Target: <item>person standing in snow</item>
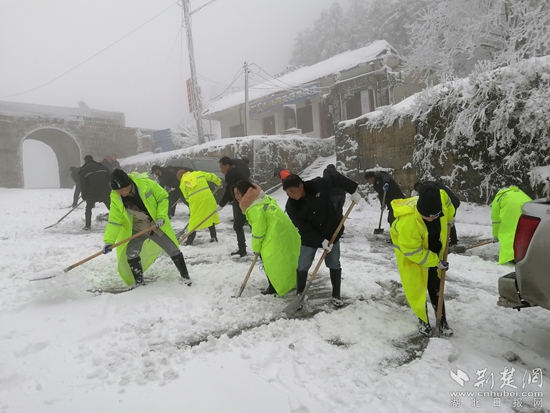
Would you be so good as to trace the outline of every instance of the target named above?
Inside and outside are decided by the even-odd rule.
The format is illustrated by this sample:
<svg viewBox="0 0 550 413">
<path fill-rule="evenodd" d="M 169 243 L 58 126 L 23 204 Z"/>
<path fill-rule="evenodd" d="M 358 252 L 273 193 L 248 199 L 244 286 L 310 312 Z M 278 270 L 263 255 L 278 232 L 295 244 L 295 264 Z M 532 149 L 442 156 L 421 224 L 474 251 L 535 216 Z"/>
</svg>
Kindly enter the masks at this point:
<svg viewBox="0 0 550 413">
<path fill-rule="evenodd" d="M 514 263 L 514 253 L 513 246 L 517 225 L 522 212 L 522 208 L 523 204 L 532 200 L 532 199 L 516 186 L 510 186 L 510 187 L 499 190 L 494 199 L 491 205 L 491 214 L 493 242 L 500 242 L 499 257 L 498 264 Z"/>
<path fill-rule="evenodd" d="M 240 159 L 234 158 L 235 159 L 231 159 L 233 163 L 233 165 L 242 171 L 247 180 L 250 180 L 251 172 L 249 167 L 248 162 L 245 161 L 245 159 L 248 160 L 248 158 L 244 158 Z"/>
<path fill-rule="evenodd" d="M 439 271 L 448 269 L 448 264 L 442 261 L 448 238 L 448 225 L 455 213 L 454 207 L 446 192 L 430 182 L 422 185 L 419 189 L 419 196 L 405 199 L 397 199 L 392 201 L 392 205 L 396 218 L 391 227 L 390 233 L 394 247 L 397 264 L 405 294 L 411 308 L 419 320 L 419 332 L 429 337 L 432 333 L 427 311 L 426 288 L 436 315 L 437 313 L 440 279 Z M 442 334 L 449 336 L 454 333 L 449 326 L 446 318 L 445 305 L 442 309 L 441 330 Z"/>
<path fill-rule="evenodd" d="M 234 166 L 232 161 L 229 157 L 225 156 L 219 160 L 220 170 L 225 175 L 226 189 L 222 198 L 219 203 L 218 212 L 222 210 L 225 205 L 232 200 L 231 188 L 240 181 L 248 181 L 248 179 L 243 171 Z M 244 233 L 244 226 L 246 223 L 246 219 L 237 202 L 232 202 L 234 222 L 233 223 L 233 228 L 237 236 L 238 250 L 230 254 L 233 256 L 238 255 L 241 257 L 247 256 L 246 247 L 246 241 Z"/>
<path fill-rule="evenodd" d="M 387 220 L 390 225 L 390 227 L 395 219 L 391 203 L 393 200 L 405 198 L 404 194 L 399 186 L 389 175 L 384 172 L 374 172 L 370 171 L 365 174 L 364 178 L 366 182 L 372 185 L 374 189 L 378 194 L 382 211 L 388 207 L 388 215 Z M 386 192 L 385 203 L 382 202 L 384 198 L 384 194 Z"/>
<path fill-rule="evenodd" d="M 269 284 L 267 289 L 261 293 L 265 295 L 272 294 L 284 295 L 296 285 L 296 270 L 300 253 L 300 237 L 293 223 L 278 205 L 275 199 L 265 194 L 258 185 L 245 181 L 241 181 L 232 187 L 232 192 L 234 199 L 239 205 L 252 229 L 252 248 L 254 252 L 260 255 Z"/>
<path fill-rule="evenodd" d="M 334 187 L 330 194 L 331 199 L 334 205 L 337 212 L 341 215 L 343 215 L 343 208 L 345 201 L 345 195 L 346 193 L 344 189 L 339 187 Z M 334 164 L 328 164 L 323 173 L 323 177 L 327 177 L 328 175 L 339 174 Z"/>
<path fill-rule="evenodd" d="M 460 201 L 456 195 L 445 185 L 441 183 L 432 181 L 425 181 L 424 183 L 430 183 L 445 191 L 449 197 L 455 209 L 455 214 L 453 217 L 453 225 L 451 226 L 449 246 L 453 246 L 458 244 L 458 240 L 457 235 L 455 219 L 457 211 L 460 205 Z M 417 194 L 420 188 L 423 183 L 418 182 L 414 184 L 414 190 Z"/>
<path fill-rule="evenodd" d="M 307 282 L 308 271 L 311 266 L 318 248 L 322 248 L 329 253 L 325 256 L 325 264 L 329 269 L 332 287 L 332 304 L 337 307 L 342 306 L 343 302 L 340 295 L 341 279 L 340 248 L 339 240 L 344 230 L 343 225 L 333 244 L 328 245 L 343 217 L 336 210 L 330 196 L 331 190 L 335 187 L 340 187 L 352 195 L 351 200 L 356 204 L 360 201 L 361 197 L 357 190 L 359 184 L 338 173 L 307 181 L 303 181 L 298 175 L 290 175 L 283 180 L 283 188 L 289 197 L 286 204 L 286 210 L 291 220 L 298 229 L 301 239 L 301 247 L 297 271 L 297 294 L 301 294 L 304 290 Z"/>
<path fill-rule="evenodd" d="M 109 176 L 110 174 L 106 167 L 94 161 L 92 155 L 87 155 L 83 158 L 85 162 L 78 173 L 81 186 L 82 199 L 86 200 L 85 219 L 85 226 L 82 230 L 89 231 L 91 228 L 91 223 L 92 209 L 97 201 L 105 204 L 108 209 L 110 209 L 110 197 Z"/>
<path fill-rule="evenodd" d="M 171 168 L 162 167 L 158 165 L 152 165 L 151 171 L 156 177 L 157 175 L 158 183 L 169 193 L 169 203 L 170 205 L 168 214 L 171 219 L 175 214 L 177 203 L 177 201 L 181 199 L 186 205 L 187 202 L 180 188 L 180 182 L 177 177 L 177 172 L 183 168 L 178 168 L 178 170 L 175 170 Z"/>
<path fill-rule="evenodd" d="M 111 157 L 111 166 L 113 170 L 116 169 L 122 169 L 120 164 L 117 159 L 117 155 L 116 154 L 112 154 Z"/>
<path fill-rule="evenodd" d="M 189 235 L 184 245 L 192 246 L 196 235 L 196 231 L 204 228 L 208 228 L 210 233 L 210 242 L 218 242 L 215 225 L 220 223 L 219 217 L 217 212 L 215 213 L 198 227 L 199 228 L 195 228 L 214 211 L 217 211 L 217 205 L 213 194 L 209 186 L 208 182 L 212 182 L 219 187 L 222 185 L 222 181 L 215 174 L 201 171 L 194 171 L 188 168 L 183 168 L 177 172 L 177 178 L 180 182 L 180 189 L 189 206 L 190 216 L 188 226 L 189 230 L 197 229 Z"/>
<path fill-rule="evenodd" d="M 148 177 L 146 173 L 140 174 L 134 171 L 129 175 L 120 169 L 116 169 L 111 174 L 110 185 L 112 189 L 111 196 L 111 208 L 106 228 L 104 234 L 104 243 L 103 254 L 109 253 L 113 244 L 131 236 L 154 225 L 157 227 L 151 232 L 133 239 L 127 243 L 116 248 L 119 275 L 128 286 L 134 284 L 139 285 L 143 284 L 143 273 L 154 261 L 163 249 L 172 259 L 180 274 L 182 283 L 192 285 L 183 255 L 179 248 L 176 237 L 168 217 L 168 194 L 162 187 Z"/>
<path fill-rule="evenodd" d="M 106 155 L 102 161 L 100 162 L 109 172 L 110 173 L 112 172 L 114 168 L 113 169 L 112 159 L 111 155 Z"/>
</svg>

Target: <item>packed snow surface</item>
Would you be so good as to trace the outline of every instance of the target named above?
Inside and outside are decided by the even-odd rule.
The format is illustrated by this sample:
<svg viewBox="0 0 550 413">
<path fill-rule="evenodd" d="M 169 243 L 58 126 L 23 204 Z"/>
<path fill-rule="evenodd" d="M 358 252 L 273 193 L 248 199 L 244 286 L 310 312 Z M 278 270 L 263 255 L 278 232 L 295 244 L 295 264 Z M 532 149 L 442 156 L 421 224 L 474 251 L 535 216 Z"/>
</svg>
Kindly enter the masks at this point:
<svg viewBox="0 0 550 413">
<path fill-rule="evenodd" d="M 535 396 L 533 392 L 546 392 L 546 373 L 550 365 L 550 330 L 548 311 L 537 307 L 519 312 L 497 306 L 497 279 L 514 268 L 496 265 L 497 244 L 480 247 L 462 255 L 450 254 L 446 290 L 447 317 L 456 334 L 449 339 L 420 337 L 417 333 L 417 321 L 404 298 L 391 245 L 385 242 L 389 230 L 384 216 L 384 236 L 374 237 L 380 216 L 379 203 L 371 194 L 352 210 L 341 245 L 343 274 L 342 291 L 346 307 L 336 310 L 329 305 L 330 281 L 324 264 L 313 283 L 304 309 L 289 317 L 281 311 L 294 297 L 294 290 L 282 298 L 259 294 L 268 285 L 260 264 L 256 265 L 241 298 L 234 298 L 253 260 L 250 248 L 248 257 L 233 260 L 228 254 L 236 249 L 236 238 L 232 228 L 230 206 L 222 210 L 218 243 L 209 243 L 208 231 L 200 231 L 193 247 L 181 246 L 194 284 L 190 287 L 179 284 L 177 271 L 171 260 L 164 254 L 146 272 L 147 285 L 119 294 L 105 293 L 125 287 L 117 274 L 115 254 L 102 255 L 67 272 L 62 270 L 101 250 L 105 220 L 94 220 L 107 212 L 102 204 L 96 205 L 91 232 L 83 232 L 84 212 L 82 206 L 49 230 L 42 230 L 68 212 L 73 192 L 65 189 L 47 190 L 0 189 L 0 246 L 2 250 L 0 296 L 0 413 L 149 412 L 327 413 L 332 412 L 517 412 L 550 411 L 550 395 Z M 490 207 L 464 203 L 457 212 L 458 237 L 464 245 L 491 237 Z M 335 161 L 334 157 L 318 160 L 304 174 L 304 179 L 319 176 L 326 165 Z M 180 203 L 173 224 L 178 233 L 188 222 L 188 209 Z M 459 395 L 452 392 L 508 391 L 508 397 Z M 42 272 L 57 275 L 49 280 L 28 281 Z M 283 208 L 287 197 L 281 189 L 273 194 Z"/>
</svg>

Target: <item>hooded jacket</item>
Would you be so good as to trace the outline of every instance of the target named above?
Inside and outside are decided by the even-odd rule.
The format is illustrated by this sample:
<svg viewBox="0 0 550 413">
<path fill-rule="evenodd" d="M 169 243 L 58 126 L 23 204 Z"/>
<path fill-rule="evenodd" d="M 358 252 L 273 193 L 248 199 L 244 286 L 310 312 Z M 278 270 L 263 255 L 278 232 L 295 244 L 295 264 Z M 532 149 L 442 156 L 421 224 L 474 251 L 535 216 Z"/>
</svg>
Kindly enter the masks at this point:
<svg viewBox="0 0 550 413">
<path fill-rule="evenodd" d="M 429 267 L 437 267 L 443 256 L 448 238 L 448 221 L 455 215 L 455 209 L 446 192 L 440 189 L 442 212 L 439 218 L 440 222 L 440 238 L 442 246 L 440 253 L 436 253 L 429 250 L 429 243 L 428 230 L 424 221 L 416 207 L 418 197 L 394 200 L 391 204 L 396 218 L 391 227 L 390 233 L 395 252 L 396 259 L 404 291 L 411 308 L 418 318 L 427 323 L 428 319 L 426 311 L 426 298 L 428 271 Z"/>
<path fill-rule="evenodd" d="M 492 234 L 494 238 L 498 238 L 500 244 L 498 264 L 503 264 L 509 262 L 514 259 L 514 253 L 513 246 L 517 225 L 522 212 L 522 207 L 524 203 L 533 200 L 516 186 L 509 186 L 511 187 L 501 189 L 496 195 L 491 205 Z"/>
<path fill-rule="evenodd" d="M 264 194 L 260 187 L 254 183 L 254 187 L 249 189 L 238 204 L 245 215 L 252 229 L 252 248 L 254 252 L 260 254 L 266 274 L 279 296 L 283 296 L 296 285 L 296 273 L 300 251 L 300 237 L 292 222 L 278 205 L 276 200 Z"/>
<path fill-rule="evenodd" d="M 192 172 L 187 172 L 181 176 L 180 188 L 185 198 L 189 205 L 190 214 L 190 218 L 188 226 L 189 230 L 197 230 L 209 227 L 220 222 L 219 217 L 217 212 L 209 218 L 197 228 L 197 225 L 213 212 L 217 210 L 217 203 L 207 182 L 212 182 L 218 186 L 222 185 L 221 179 L 216 176 L 215 174 L 201 171 L 194 171 Z"/>
<path fill-rule="evenodd" d="M 146 173 L 131 172 L 129 177 L 136 188 L 139 196 L 152 220 L 152 224 L 160 218 L 164 219 L 164 224 L 160 229 L 178 246 L 176 237 L 168 217 L 168 208 L 169 204 L 167 192 L 158 184 L 149 178 Z M 127 212 L 121 196 L 114 189 L 111 193 L 111 206 L 107 225 L 104 234 L 104 243 L 113 244 L 132 236 L 133 216 Z M 119 274 L 126 284 L 130 285 L 134 283 L 134 278 L 126 257 L 127 242 L 116 248 Z M 140 254 L 143 272 L 152 264 L 162 250 L 162 248 L 148 238 L 143 244 Z"/>
</svg>

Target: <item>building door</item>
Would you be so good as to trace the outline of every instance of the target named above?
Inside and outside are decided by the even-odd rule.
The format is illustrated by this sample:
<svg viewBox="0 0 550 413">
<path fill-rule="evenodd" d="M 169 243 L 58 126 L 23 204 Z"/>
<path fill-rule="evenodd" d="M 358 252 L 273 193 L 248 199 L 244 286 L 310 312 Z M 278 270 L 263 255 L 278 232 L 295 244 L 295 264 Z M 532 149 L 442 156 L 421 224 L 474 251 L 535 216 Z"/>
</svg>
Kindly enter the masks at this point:
<svg viewBox="0 0 550 413">
<path fill-rule="evenodd" d="M 362 115 L 361 100 L 361 96 L 360 92 L 356 92 L 350 96 L 346 102 L 346 120 L 358 118 Z"/>
<path fill-rule="evenodd" d="M 275 135 L 276 133 L 275 123 L 275 119 L 274 115 L 269 117 L 265 118 L 262 119 L 263 129 L 263 134 L 268 135 Z"/>
</svg>

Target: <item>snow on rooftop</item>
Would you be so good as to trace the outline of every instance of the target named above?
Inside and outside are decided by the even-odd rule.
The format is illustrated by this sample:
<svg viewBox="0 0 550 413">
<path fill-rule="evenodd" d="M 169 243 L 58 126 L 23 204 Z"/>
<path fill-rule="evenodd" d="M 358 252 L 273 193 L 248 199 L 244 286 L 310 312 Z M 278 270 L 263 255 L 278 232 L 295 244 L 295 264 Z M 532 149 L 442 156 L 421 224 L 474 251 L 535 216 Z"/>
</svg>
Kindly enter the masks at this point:
<svg viewBox="0 0 550 413">
<path fill-rule="evenodd" d="M 345 52 L 311 66 L 301 68 L 278 78 L 270 80 L 249 88 L 249 100 L 251 101 L 299 86 L 331 75 L 337 72 L 351 69 L 361 64 L 365 64 L 374 60 L 387 52 L 397 54 L 395 50 L 386 40 L 377 40 L 362 48 Z M 222 98 L 210 104 L 209 108 L 203 112 L 206 115 L 211 115 L 241 104 L 245 102 L 245 92 L 241 91 Z"/>
<path fill-rule="evenodd" d="M 88 108 L 78 108 L 43 105 L 14 102 L 0 101 L 0 115 L 15 116 L 45 116 L 80 119 L 83 117 L 105 118 L 117 120 L 125 124 L 125 117 L 124 113 L 92 109 Z"/>
</svg>

